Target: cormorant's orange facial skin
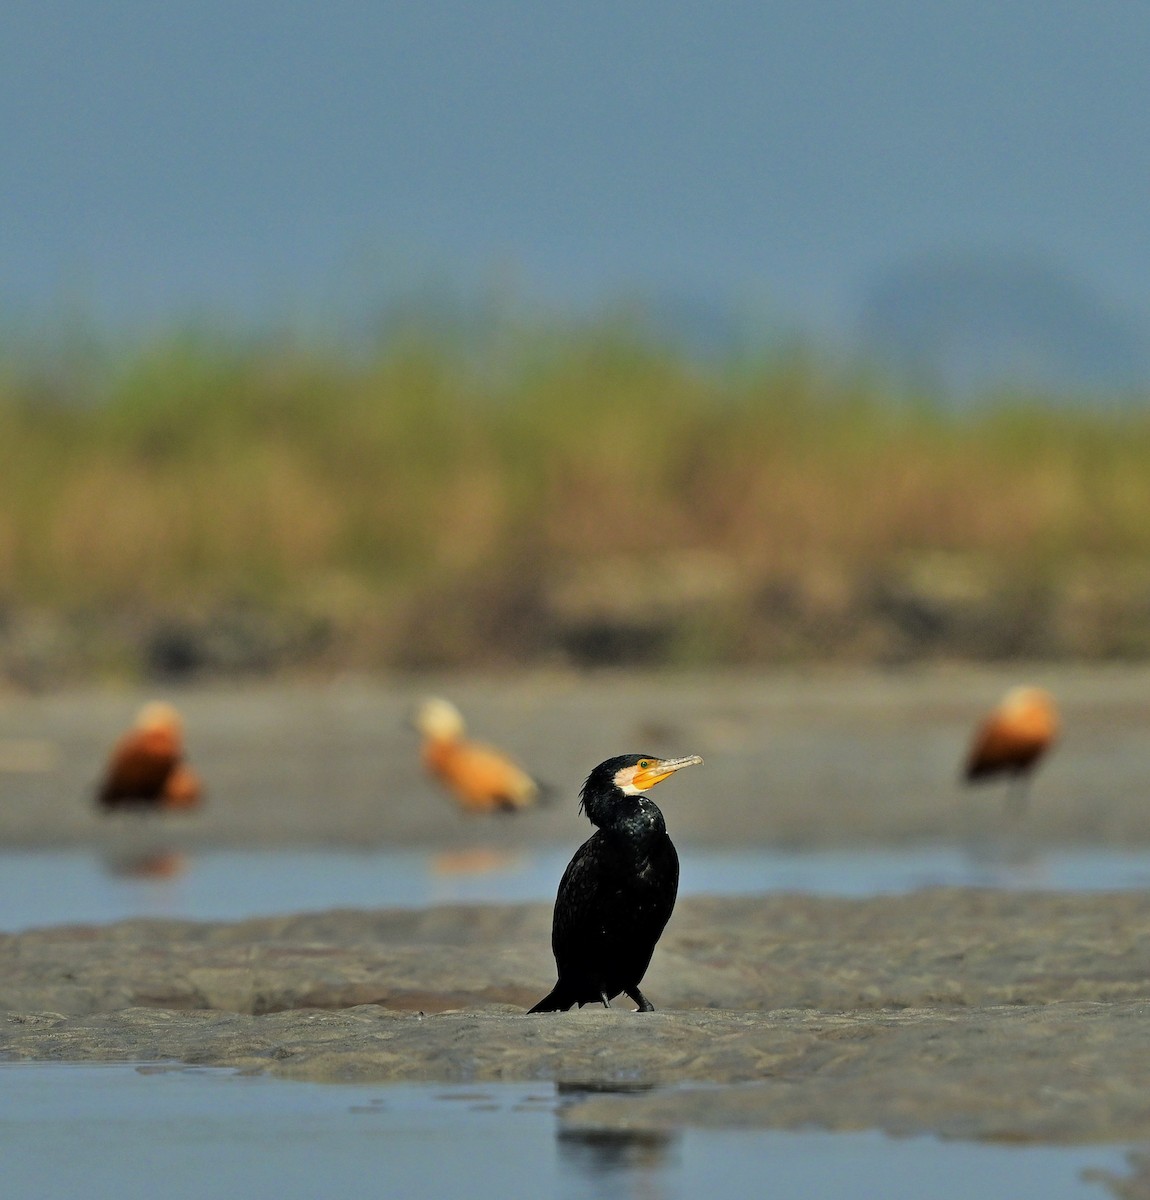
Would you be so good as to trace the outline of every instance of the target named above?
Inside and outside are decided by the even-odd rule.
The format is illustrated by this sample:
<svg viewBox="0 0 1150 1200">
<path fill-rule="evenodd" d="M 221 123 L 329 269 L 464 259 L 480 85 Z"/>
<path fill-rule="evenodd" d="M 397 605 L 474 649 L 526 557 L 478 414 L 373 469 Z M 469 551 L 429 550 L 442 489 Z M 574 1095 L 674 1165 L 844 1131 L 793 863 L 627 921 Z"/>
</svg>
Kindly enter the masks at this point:
<svg viewBox="0 0 1150 1200">
<path fill-rule="evenodd" d="M 538 800 L 539 788 L 532 778 L 507 756 L 493 747 L 467 740 L 463 735 L 462 719 L 446 701 L 428 702 L 417 716 L 416 723 L 424 737 L 421 752 L 423 764 L 429 773 L 448 788 L 463 811 L 478 814 L 525 809 Z"/>
<path fill-rule="evenodd" d="M 1034 769 L 1040 759 L 1057 739 L 1059 732 L 1058 716 L 1050 695 L 1041 689 L 1027 687 L 1012 690 L 981 724 L 976 734 L 966 763 L 965 778 L 970 782 L 1003 774 L 1022 775 Z"/>
<path fill-rule="evenodd" d="M 202 799 L 202 788 L 196 775 L 183 762 L 182 724 L 177 713 L 169 705 L 145 705 L 133 727 L 120 737 L 113 750 L 98 798 L 100 805 L 106 809 L 124 808 L 187 810 L 198 806 Z"/>
</svg>

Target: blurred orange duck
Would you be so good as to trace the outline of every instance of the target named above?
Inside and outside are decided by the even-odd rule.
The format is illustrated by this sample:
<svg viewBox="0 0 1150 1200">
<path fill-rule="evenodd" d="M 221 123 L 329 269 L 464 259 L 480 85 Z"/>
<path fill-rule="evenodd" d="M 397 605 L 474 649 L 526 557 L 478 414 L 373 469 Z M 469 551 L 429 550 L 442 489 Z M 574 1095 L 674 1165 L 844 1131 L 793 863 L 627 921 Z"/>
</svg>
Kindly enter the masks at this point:
<svg viewBox="0 0 1150 1200">
<path fill-rule="evenodd" d="M 440 697 L 424 700 L 415 713 L 414 724 L 423 737 L 422 760 L 427 771 L 450 790 L 459 806 L 466 812 L 480 814 L 498 811 L 513 812 L 533 806 L 539 799 L 540 787 L 531 777 L 507 756 L 493 747 L 464 739 L 465 725 L 461 715 L 454 705 Z"/>
<path fill-rule="evenodd" d="M 1030 776 L 1059 735 L 1059 718 L 1051 695 L 1043 689 L 1025 686 L 1011 689 L 983 721 L 976 732 L 965 766 L 964 777 L 967 782 L 979 782 L 1006 775 L 1020 785 L 1021 790 L 1013 795 L 1014 804 L 1020 808 L 1024 803 Z"/>
<path fill-rule="evenodd" d="M 98 803 L 105 810 L 125 809 L 179 811 L 194 809 L 202 803 L 202 787 L 196 774 L 184 763 L 183 724 L 180 715 L 170 704 L 153 701 L 142 708 L 133 726 L 119 738 L 112 752 L 104 780 L 98 793 Z"/>
</svg>

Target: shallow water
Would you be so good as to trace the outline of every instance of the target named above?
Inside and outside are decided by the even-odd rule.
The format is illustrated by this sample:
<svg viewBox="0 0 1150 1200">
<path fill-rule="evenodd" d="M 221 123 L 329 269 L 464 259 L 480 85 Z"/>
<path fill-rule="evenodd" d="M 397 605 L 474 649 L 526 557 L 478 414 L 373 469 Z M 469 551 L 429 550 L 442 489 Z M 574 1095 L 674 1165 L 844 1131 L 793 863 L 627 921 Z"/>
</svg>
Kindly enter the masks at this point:
<svg viewBox="0 0 1150 1200">
<path fill-rule="evenodd" d="M 467 1195 L 468 1199 L 633 1197 L 770 1196 L 958 1200 L 970 1197 L 1055 1200 L 1106 1196 L 1104 1184 L 1082 1177 L 1085 1170 L 1126 1176 L 1124 1150 L 1118 1147 L 1023 1147 L 893 1138 L 874 1133 L 748 1131 L 588 1132 L 567 1128 L 561 1112 L 578 1094 L 549 1085 L 316 1085 L 207 1069 L 112 1065 L 4 1064 L 0 1066 L 0 1155 L 4 1161 L 5 1193 L 27 1200 L 82 1196 L 89 1200 L 188 1200 L 220 1196 L 276 1196 L 278 1200 L 311 1200 L 323 1196 L 375 1196 L 418 1200 Z"/>
<path fill-rule="evenodd" d="M 505 851 L 490 847 L 451 852 L 410 850 L 367 852 L 316 850 L 179 852 L 137 847 L 132 853 L 103 858 L 86 851 L 11 851 L 0 853 L 0 929 L 10 932 L 54 923 L 103 923 L 140 916 L 205 920 L 222 920 L 338 908 L 422 907 L 433 904 L 551 901 L 571 849 Z M 1030 889 L 1103 890 L 1150 887 L 1150 851 L 1120 851 L 1099 848 L 1050 851 L 1022 858 L 974 856 L 952 847 L 921 847 L 896 850 L 786 852 L 763 850 L 741 852 L 689 851 L 682 854 L 681 895 L 746 895 L 785 891 L 856 897 L 905 892 L 929 886 L 993 886 Z"/>
</svg>

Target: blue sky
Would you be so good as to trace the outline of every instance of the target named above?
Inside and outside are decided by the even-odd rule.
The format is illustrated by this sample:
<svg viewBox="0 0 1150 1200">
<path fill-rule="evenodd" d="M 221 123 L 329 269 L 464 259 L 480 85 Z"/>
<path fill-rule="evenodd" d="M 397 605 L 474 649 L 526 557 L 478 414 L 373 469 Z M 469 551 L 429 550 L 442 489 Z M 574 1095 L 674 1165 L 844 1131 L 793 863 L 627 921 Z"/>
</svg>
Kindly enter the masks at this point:
<svg viewBox="0 0 1150 1200">
<path fill-rule="evenodd" d="M 1143 328 L 1150 328 L 1148 202 L 1150 195 L 1150 10 L 1115 0 L 966 0 L 935 6 L 911 0 L 585 3 L 565 7 L 514 0 L 422 0 L 420 4 L 105 0 L 13 0 L 0 16 L 0 314 L 33 315 L 76 302 L 126 323 L 164 323 L 198 310 L 263 318 L 337 310 L 432 277 L 465 285 L 500 279 L 546 301 L 580 304 L 633 290 L 754 303 L 814 329 L 847 325 L 871 281 L 899 263 L 945 252 L 1023 251 L 1080 281 Z"/>
</svg>

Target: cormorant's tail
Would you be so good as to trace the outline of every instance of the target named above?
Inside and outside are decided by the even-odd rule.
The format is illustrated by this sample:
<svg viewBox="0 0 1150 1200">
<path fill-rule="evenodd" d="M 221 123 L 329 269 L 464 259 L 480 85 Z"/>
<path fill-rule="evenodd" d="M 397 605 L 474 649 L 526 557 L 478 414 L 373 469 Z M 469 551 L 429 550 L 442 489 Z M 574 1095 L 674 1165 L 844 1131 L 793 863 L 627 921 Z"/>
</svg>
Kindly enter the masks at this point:
<svg viewBox="0 0 1150 1200">
<path fill-rule="evenodd" d="M 555 988 L 528 1011 L 528 1014 L 569 1010 L 575 1002 L 574 998 L 557 983 Z"/>
</svg>

